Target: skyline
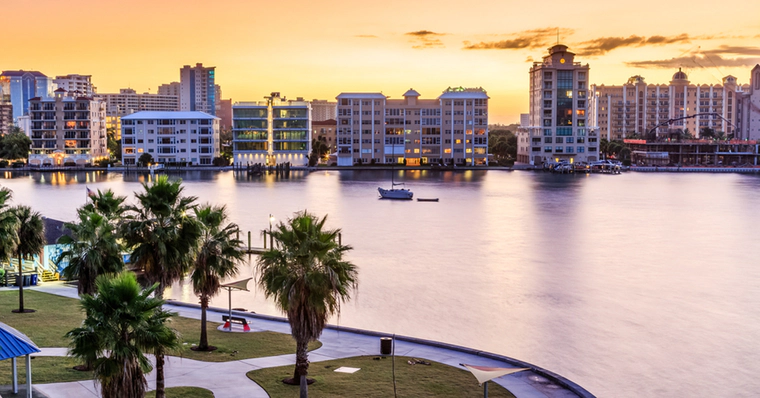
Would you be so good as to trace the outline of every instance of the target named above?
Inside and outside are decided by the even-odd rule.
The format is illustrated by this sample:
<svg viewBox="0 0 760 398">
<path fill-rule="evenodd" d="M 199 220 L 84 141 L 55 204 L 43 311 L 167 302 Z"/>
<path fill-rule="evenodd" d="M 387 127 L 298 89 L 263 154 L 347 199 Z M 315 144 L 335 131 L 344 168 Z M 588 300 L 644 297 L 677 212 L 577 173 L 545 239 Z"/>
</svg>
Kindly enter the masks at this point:
<svg viewBox="0 0 760 398">
<path fill-rule="evenodd" d="M 484 87 L 491 98 L 489 123 L 515 123 L 528 109 L 528 72 L 533 61 L 540 61 L 557 39 L 577 54 L 576 60 L 590 65 L 590 84 L 621 85 L 632 75 L 642 75 L 649 84 L 666 84 L 680 66 L 695 84 L 720 84 L 722 76 L 735 75 L 741 85 L 749 82 L 749 70 L 760 61 L 760 24 L 750 17 L 760 12 L 760 4 L 744 4 L 738 11 L 705 19 L 703 10 L 715 9 L 714 4 L 703 0 L 691 2 L 688 11 L 680 4 L 663 4 L 650 0 L 642 1 L 639 8 L 587 0 L 568 4 L 554 0 L 525 6 L 516 2 L 481 1 L 465 6 L 457 2 L 420 0 L 411 5 L 397 0 L 368 4 L 338 0 L 328 6 L 299 0 L 285 4 L 258 5 L 240 0 L 226 0 L 189 4 L 175 0 L 160 2 L 132 1 L 127 9 L 117 3 L 76 0 L 62 5 L 53 0 L 40 0 L 33 4 L 16 2 L 3 6 L 6 16 L 34 14 L 35 26 L 30 30 L 24 18 L 8 18 L 2 33 L 22 32 L 6 43 L 6 55 L 0 61 L 0 70 L 38 70 L 49 76 L 77 73 L 92 76 L 99 93 L 117 92 L 122 87 L 155 94 L 159 85 L 179 80 L 179 69 L 184 65 L 215 66 L 223 97 L 239 101 L 255 101 L 275 90 L 290 98 L 334 100 L 341 92 L 381 92 L 395 99 L 412 87 L 426 98 L 435 98 L 447 87 Z M 76 21 L 89 21 L 90 28 L 77 27 Z"/>
</svg>

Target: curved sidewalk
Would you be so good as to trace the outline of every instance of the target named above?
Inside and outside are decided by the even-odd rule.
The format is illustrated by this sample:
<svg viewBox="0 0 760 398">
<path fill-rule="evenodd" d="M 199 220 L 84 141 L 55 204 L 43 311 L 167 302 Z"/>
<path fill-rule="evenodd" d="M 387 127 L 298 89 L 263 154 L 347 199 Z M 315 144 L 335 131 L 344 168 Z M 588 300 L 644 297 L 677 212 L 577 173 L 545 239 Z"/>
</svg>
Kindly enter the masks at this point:
<svg viewBox="0 0 760 398">
<path fill-rule="evenodd" d="M 497 367 L 526 367 L 532 369 L 492 380 L 509 390 L 518 398 L 561 398 L 574 397 L 593 398 L 592 394 L 574 383 L 548 371 L 520 361 L 498 355 L 445 344 L 400 336 L 396 336 L 395 353 L 401 356 L 409 356 L 438 362 L 462 369 L 460 363 Z M 166 387 L 193 386 L 211 390 L 217 398 L 246 396 L 253 397 L 268 397 L 267 393 L 256 383 L 247 378 L 246 373 L 251 370 L 295 364 L 295 354 L 258 358 L 226 362 L 205 362 L 176 357 L 168 357 L 166 369 Z M 366 355 L 379 355 L 380 345 L 378 337 L 386 334 L 354 329 L 328 326 L 320 338 L 323 347 L 309 353 L 310 363 Z M 93 381 L 64 383 L 36 384 L 35 389 L 53 398 L 86 397 L 99 396 Z M 246 316 L 252 328 L 290 334 L 290 328 L 285 319 L 233 311 L 235 316 Z M 171 301 L 164 307 L 184 317 L 200 319 L 200 308 L 196 305 Z M 72 298 L 78 298 L 76 290 L 62 284 L 49 283 L 31 289 Z M 38 355 L 65 356 L 65 348 L 46 348 Z M 217 309 L 209 309 L 208 319 L 221 319 L 221 315 L 228 312 Z M 155 378 L 152 372 L 148 377 L 149 389 L 155 389 Z"/>
</svg>

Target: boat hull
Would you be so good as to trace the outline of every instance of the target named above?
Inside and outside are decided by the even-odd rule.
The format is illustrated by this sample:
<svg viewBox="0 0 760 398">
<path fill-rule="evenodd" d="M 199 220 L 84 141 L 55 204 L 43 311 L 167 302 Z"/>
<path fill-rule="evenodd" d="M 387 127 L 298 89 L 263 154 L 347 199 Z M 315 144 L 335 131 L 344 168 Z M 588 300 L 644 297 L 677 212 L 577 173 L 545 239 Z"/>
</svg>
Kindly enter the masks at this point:
<svg viewBox="0 0 760 398">
<path fill-rule="evenodd" d="M 384 199 L 405 200 L 412 200 L 414 194 L 408 189 L 384 189 L 379 187 L 378 190 L 380 197 Z"/>
</svg>

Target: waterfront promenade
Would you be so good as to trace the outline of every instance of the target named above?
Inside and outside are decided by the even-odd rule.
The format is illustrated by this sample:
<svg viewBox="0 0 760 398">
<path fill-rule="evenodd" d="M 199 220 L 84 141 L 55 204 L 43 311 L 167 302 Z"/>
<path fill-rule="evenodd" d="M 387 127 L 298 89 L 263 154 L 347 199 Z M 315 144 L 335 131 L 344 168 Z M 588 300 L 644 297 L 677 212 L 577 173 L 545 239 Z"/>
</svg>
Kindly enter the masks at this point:
<svg viewBox="0 0 760 398">
<path fill-rule="evenodd" d="M 590 393 L 568 380 L 532 365 L 497 355 L 445 344 L 396 336 L 396 355 L 419 358 L 461 368 L 460 363 L 497 367 L 528 367 L 532 369 L 492 380 L 509 390 L 518 398 L 593 397 Z M 166 387 L 190 386 L 208 389 L 218 398 L 227 397 L 268 397 L 267 393 L 257 384 L 246 376 L 247 371 L 295 364 L 295 354 L 284 355 L 227 362 L 205 362 L 176 357 L 168 357 L 166 371 Z M 351 329 L 331 327 L 326 328 L 320 339 L 322 347 L 309 353 L 309 359 L 312 363 L 366 355 L 379 355 L 380 346 L 379 339 L 380 333 Z M 98 397 L 98 389 L 93 381 L 80 381 L 63 383 L 34 384 L 35 390 L 53 398 Z M 280 318 L 236 312 L 235 316 L 245 316 L 254 330 L 289 333 L 289 326 L 286 320 Z M 77 299 L 76 289 L 60 283 L 47 283 L 30 289 Z M 178 312 L 183 317 L 200 319 L 200 311 L 197 306 L 183 303 L 172 303 L 165 306 L 169 310 Z M 66 348 L 43 348 L 39 356 L 65 356 Z M 219 319 L 226 311 L 219 309 L 209 310 L 209 319 Z M 150 390 L 155 388 L 155 374 L 147 375 Z M 477 383 L 473 376 L 473 384 Z"/>
</svg>

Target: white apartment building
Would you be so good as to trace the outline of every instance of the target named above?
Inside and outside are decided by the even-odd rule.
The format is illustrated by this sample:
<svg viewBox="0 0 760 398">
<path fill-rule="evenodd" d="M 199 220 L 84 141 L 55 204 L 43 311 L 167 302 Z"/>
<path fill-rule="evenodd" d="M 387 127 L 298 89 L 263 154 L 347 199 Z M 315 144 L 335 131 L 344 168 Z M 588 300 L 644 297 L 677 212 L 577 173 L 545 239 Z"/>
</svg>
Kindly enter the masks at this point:
<svg viewBox="0 0 760 398">
<path fill-rule="evenodd" d="M 483 88 L 447 88 L 437 99 L 420 99 L 420 94 L 412 88 L 403 94 L 403 99 L 388 99 L 383 93 L 342 93 L 337 96 L 337 166 L 349 166 L 360 164 L 405 164 L 410 166 L 433 164 L 487 165 L 488 153 L 488 95 Z"/>
<path fill-rule="evenodd" d="M 59 88 L 65 89 L 70 96 L 80 96 L 93 97 L 96 92 L 96 87 L 94 87 L 91 80 L 92 76 L 90 75 L 69 74 L 64 76 L 57 76 L 52 82 Z"/>
<path fill-rule="evenodd" d="M 215 115 L 217 98 L 217 94 L 220 90 L 215 84 L 215 67 L 203 67 L 202 63 L 198 63 L 193 67 L 186 65 L 180 69 L 180 110 L 185 111 L 198 111 L 207 113 L 211 115 Z"/>
<path fill-rule="evenodd" d="M 545 56 L 541 62 L 535 62 L 530 69 L 530 110 L 529 126 L 517 129 L 518 149 L 517 161 L 536 165 L 564 160 L 572 163 L 577 161 L 592 162 L 599 159 L 598 129 L 590 124 L 587 117 L 589 69 L 589 64 L 584 65 L 574 60 L 575 54 L 566 50 L 569 47 L 557 44 L 549 49 L 549 55 Z"/>
<path fill-rule="evenodd" d="M 157 91 L 159 95 L 172 96 L 179 98 L 181 90 L 180 82 L 170 82 L 172 83 L 164 84 L 160 85 Z"/>
<path fill-rule="evenodd" d="M 194 165 L 211 165 L 214 158 L 221 156 L 219 136 L 219 118 L 203 112 L 193 111 L 140 111 L 121 118 L 122 163 L 126 165 L 135 165 L 142 154 L 146 153 L 150 154 L 154 162 L 166 164 L 173 163 L 186 163 Z"/>
<path fill-rule="evenodd" d="M 64 89 L 57 89 L 54 93 L 54 97 L 36 97 L 29 100 L 30 136 L 32 143 L 29 164 L 33 166 L 58 166 L 91 164 L 99 160 L 108 158 L 105 118 L 105 102 L 87 97 L 69 97 Z"/>
<path fill-rule="evenodd" d="M 277 92 L 272 92 L 266 101 L 254 102 L 239 102 L 234 104 L 232 109 L 233 117 L 233 163 L 240 165 L 255 164 L 275 165 L 288 162 L 296 166 L 304 166 L 308 164 L 308 157 L 311 151 L 311 106 L 308 101 L 288 100 Z"/>
<path fill-rule="evenodd" d="M 738 85 L 736 77 L 730 75 L 723 78 L 721 84 L 692 84 L 688 79 L 687 74 L 679 69 L 668 84 L 647 84 L 642 76 L 634 76 L 628 79 L 626 84 L 618 86 L 592 85 L 590 90 L 593 94 L 592 101 L 589 105 L 591 124 L 600 128 L 600 135 L 610 140 L 619 140 L 634 134 L 643 137 L 653 130 L 659 135 L 666 134 L 674 130 L 686 130 L 694 136 L 699 137 L 701 129 L 708 128 L 739 137 L 740 131 L 739 103 L 744 92 L 749 89 L 749 85 Z M 656 127 L 665 122 L 687 116 L 696 116 L 688 119 L 677 120 L 670 124 Z"/>
<path fill-rule="evenodd" d="M 736 138 L 752 140 L 760 140 L 760 63 L 751 70 L 750 79 L 750 84 L 744 90 L 740 97 L 740 102 L 738 108 L 738 124 L 740 128 L 739 133 Z"/>
</svg>

